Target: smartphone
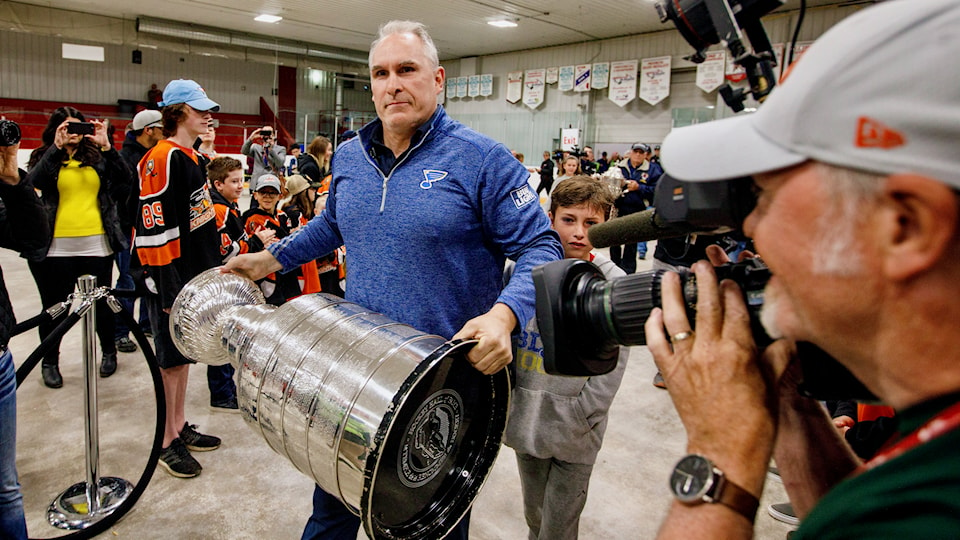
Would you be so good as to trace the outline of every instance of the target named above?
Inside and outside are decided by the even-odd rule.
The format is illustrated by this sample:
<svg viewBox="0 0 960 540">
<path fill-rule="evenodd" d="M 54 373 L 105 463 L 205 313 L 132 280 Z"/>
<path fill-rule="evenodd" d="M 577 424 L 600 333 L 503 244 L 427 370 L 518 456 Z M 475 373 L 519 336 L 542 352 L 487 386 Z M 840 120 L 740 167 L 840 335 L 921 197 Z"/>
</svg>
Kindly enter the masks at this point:
<svg viewBox="0 0 960 540">
<path fill-rule="evenodd" d="M 95 124 L 88 122 L 69 122 L 67 125 L 67 131 L 69 134 L 88 135 L 95 135 Z"/>
</svg>

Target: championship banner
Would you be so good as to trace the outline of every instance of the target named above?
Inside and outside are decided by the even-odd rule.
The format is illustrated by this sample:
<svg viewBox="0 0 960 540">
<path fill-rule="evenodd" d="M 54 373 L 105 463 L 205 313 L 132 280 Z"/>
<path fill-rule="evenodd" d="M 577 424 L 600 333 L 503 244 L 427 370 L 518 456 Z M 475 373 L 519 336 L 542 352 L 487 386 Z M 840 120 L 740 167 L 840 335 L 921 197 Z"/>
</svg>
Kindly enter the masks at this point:
<svg viewBox="0 0 960 540">
<path fill-rule="evenodd" d="M 457 88 L 457 78 L 454 77 L 445 79 L 445 84 L 446 90 L 445 92 L 447 100 L 456 98 Z"/>
<path fill-rule="evenodd" d="M 574 66 L 563 66 L 559 68 L 558 89 L 562 91 L 569 91 L 574 89 Z"/>
<path fill-rule="evenodd" d="M 626 61 L 612 62 L 610 65 L 610 86 L 608 94 L 608 98 L 622 108 L 636 97 L 638 61 L 634 60 L 631 61 Z"/>
<path fill-rule="evenodd" d="M 523 103 L 532 109 L 539 107 L 544 102 L 545 78 L 545 70 L 541 68 L 542 69 L 526 70 L 523 91 Z"/>
<path fill-rule="evenodd" d="M 493 74 L 480 74 L 480 95 L 484 97 L 492 96 L 493 92 Z"/>
<path fill-rule="evenodd" d="M 608 87 L 609 72 L 610 64 L 605 62 L 606 63 L 597 63 L 593 64 L 592 73 L 592 87 L 595 89 L 604 89 Z"/>
<path fill-rule="evenodd" d="M 643 59 L 641 63 L 640 88 L 639 94 L 640 98 L 652 105 L 657 104 L 670 95 L 671 56 L 664 56 L 653 58 Z"/>
<path fill-rule="evenodd" d="M 508 73 L 506 102 L 513 103 L 519 102 L 522 96 L 523 82 L 523 71 L 517 71 Z"/>
<path fill-rule="evenodd" d="M 696 86 L 706 93 L 714 91 L 724 83 L 724 77 L 726 53 L 723 50 L 707 52 L 705 61 L 697 65 L 696 82 Z"/>
<path fill-rule="evenodd" d="M 546 70 L 546 76 L 545 80 L 547 84 L 555 84 L 558 82 L 559 74 L 559 67 L 548 67 Z"/>
<path fill-rule="evenodd" d="M 467 97 L 468 91 L 468 77 L 459 77 L 457 80 L 457 94 L 458 98 L 462 98 Z"/>
<path fill-rule="evenodd" d="M 468 79 L 468 97 L 476 97 L 480 95 L 480 75 L 471 75 Z"/>
<path fill-rule="evenodd" d="M 588 92 L 591 87 L 591 64 L 575 65 L 575 84 L 574 91 L 579 92 Z"/>
</svg>

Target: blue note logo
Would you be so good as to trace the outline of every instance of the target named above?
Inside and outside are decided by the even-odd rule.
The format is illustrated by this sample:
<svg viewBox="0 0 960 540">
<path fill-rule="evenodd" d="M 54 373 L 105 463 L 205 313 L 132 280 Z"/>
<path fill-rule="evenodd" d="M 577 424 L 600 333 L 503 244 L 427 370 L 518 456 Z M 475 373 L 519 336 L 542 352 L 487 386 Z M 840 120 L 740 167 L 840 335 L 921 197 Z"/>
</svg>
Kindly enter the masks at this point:
<svg viewBox="0 0 960 540">
<path fill-rule="evenodd" d="M 424 181 L 420 183 L 420 187 L 426 190 L 432 188 L 433 183 L 437 182 L 443 179 L 448 176 L 448 172 L 444 171 L 436 170 L 423 170 Z"/>
</svg>

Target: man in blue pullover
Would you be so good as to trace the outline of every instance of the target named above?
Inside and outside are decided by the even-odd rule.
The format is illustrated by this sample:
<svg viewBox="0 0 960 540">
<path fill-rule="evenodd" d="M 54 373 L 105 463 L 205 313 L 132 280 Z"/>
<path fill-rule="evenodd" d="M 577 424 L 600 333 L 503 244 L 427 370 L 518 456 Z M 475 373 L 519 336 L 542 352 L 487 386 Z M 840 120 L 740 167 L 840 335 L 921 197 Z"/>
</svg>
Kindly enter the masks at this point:
<svg viewBox="0 0 960 540">
<path fill-rule="evenodd" d="M 372 92 L 378 119 L 360 129 L 357 137 L 341 144 L 333 158 L 333 175 L 326 210 L 298 232 L 260 253 L 237 256 L 224 269 L 255 279 L 274 271 L 291 269 L 346 245 L 350 270 L 345 298 L 426 332 L 448 337 L 480 340 L 467 356 L 477 370 L 490 375 L 505 367 L 512 359 L 511 332 L 525 326 L 534 313 L 534 289 L 530 273 L 532 267 L 563 258 L 563 249 L 527 180 L 530 174 L 504 146 L 453 121 L 437 103 L 437 95 L 443 91 L 444 69 L 439 65 L 437 49 L 421 23 L 396 20 L 383 25 L 369 55 Z M 317 488 L 314 495 L 314 510 L 302 538 L 355 539 L 360 522 L 338 499 Z M 517 261 L 511 283 L 501 289 L 505 259 Z M 447 538 L 467 538 L 467 516 Z"/>
</svg>

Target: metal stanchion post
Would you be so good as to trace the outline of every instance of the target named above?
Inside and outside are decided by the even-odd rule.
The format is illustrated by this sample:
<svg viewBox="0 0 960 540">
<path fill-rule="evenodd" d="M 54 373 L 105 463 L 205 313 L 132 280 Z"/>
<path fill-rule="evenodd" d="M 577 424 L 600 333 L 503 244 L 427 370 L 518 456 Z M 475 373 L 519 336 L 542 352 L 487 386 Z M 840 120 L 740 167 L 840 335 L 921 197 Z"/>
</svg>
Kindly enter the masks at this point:
<svg viewBox="0 0 960 540">
<path fill-rule="evenodd" d="M 97 288 L 96 276 L 85 275 L 78 278 L 79 291 L 75 311 L 83 316 L 83 346 L 85 413 L 86 481 L 75 484 L 68 488 L 51 503 L 47 512 L 48 521 L 54 526 L 63 529 L 83 529 L 106 517 L 124 501 L 133 489 L 132 484 L 124 479 L 113 477 L 99 477 L 99 450 L 97 404 L 96 341 L 95 327 L 96 301 L 106 295 L 105 290 Z"/>
</svg>

